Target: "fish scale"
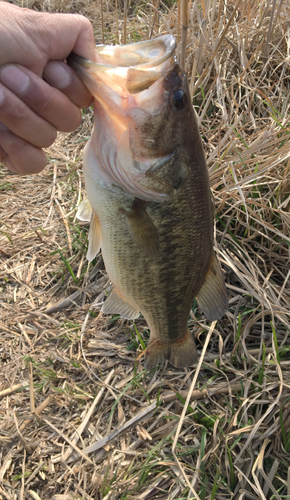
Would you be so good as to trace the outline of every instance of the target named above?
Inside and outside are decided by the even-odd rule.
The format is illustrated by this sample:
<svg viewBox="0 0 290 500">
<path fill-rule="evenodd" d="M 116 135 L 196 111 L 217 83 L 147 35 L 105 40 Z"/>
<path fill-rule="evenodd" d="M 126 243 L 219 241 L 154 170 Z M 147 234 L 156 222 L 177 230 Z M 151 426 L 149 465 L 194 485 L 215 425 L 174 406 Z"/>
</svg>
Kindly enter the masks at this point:
<svg viewBox="0 0 290 500">
<path fill-rule="evenodd" d="M 117 47 L 122 55 L 122 79 L 113 64 L 116 60 L 113 48 L 104 46 L 99 51 L 107 63 L 102 67 L 102 60 L 95 64 L 73 56 L 68 60 L 95 97 L 95 123 L 93 135 L 85 149 L 84 160 L 85 185 L 91 207 L 89 212 L 87 200 L 77 213 L 83 221 L 90 211 L 90 224 L 88 258 L 92 260 L 101 247 L 106 270 L 115 288 L 104 304 L 102 312 L 119 314 L 125 318 L 136 318 L 141 311 L 150 329 L 150 339 L 146 353 L 146 367 L 150 369 L 167 359 L 176 367 L 190 366 L 198 359 L 194 339 L 186 326 L 194 297 L 209 320 L 215 320 L 222 316 L 228 307 L 223 275 L 213 250 L 214 218 L 208 172 L 195 114 L 192 107 L 186 75 L 173 58 L 173 37 L 168 35 L 149 42 L 140 42 L 129 46 L 128 65 L 133 59 L 134 51 L 142 63 L 140 71 L 137 62 L 133 72 L 129 65 L 130 81 L 126 88 L 126 47 Z M 150 72 L 146 74 L 146 54 L 150 54 Z M 110 107 L 105 103 L 109 80 L 112 85 L 107 97 Z M 152 55 L 156 47 L 155 69 Z M 106 154 L 102 155 L 104 141 L 106 141 Z M 113 84 L 116 77 L 118 85 Z"/>
</svg>

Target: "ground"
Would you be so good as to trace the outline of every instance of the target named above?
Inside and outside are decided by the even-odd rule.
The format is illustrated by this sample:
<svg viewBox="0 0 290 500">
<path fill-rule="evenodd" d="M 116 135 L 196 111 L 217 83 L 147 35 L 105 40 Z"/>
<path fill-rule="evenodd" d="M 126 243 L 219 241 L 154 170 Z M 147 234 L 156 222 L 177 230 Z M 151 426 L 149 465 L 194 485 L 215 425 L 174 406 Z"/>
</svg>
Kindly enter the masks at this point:
<svg viewBox="0 0 290 500">
<path fill-rule="evenodd" d="M 20 177 L 2 167 L 0 173 L 1 232 L 0 237 L 0 363 L 0 499 L 32 498 L 41 500 L 104 499 L 271 499 L 290 498 L 289 316 L 290 312 L 290 175 L 289 117 L 290 95 L 290 10 L 287 2 L 235 2 L 214 1 L 189 2 L 189 21 L 184 23 L 177 3 L 157 1 L 155 6 L 138 1 L 127 6 L 126 39 L 132 42 L 172 31 L 178 38 L 188 25 L 185 63 L 205 149 L 216 207 L 215 247 L 224 271 L 230 305 L 228 313 L 215 324 L 208 323 L 194 302 L 188 326 L 195 335 L 199 352 L 199 365 L 180 370 L 167 365 L 148 372 L 143 367 L 144 352 L 150 334 L 142 317 L 134 322 L 101 315 L 100 306 L 110 286 L 100 254 L 90 265 L 86 260 L 88 225 L 76 221 L 76 207 L 85 196 L 82 169 L 82 150 L 92 131 L 93 113 L 91 109 L 84 112 L 82 124 L 75 133 L 61 135 L 47 152 L 48 166 L 40 175 Z M 124 4 L 111 2 L 67 1 L 35 2 L 21 5 L 40 10 L 84 13 L 93 22 L 97 43 L 124 43 Z M 118 15 L 118 34 L 116 28 L 116 11 Z"/>
</svg>

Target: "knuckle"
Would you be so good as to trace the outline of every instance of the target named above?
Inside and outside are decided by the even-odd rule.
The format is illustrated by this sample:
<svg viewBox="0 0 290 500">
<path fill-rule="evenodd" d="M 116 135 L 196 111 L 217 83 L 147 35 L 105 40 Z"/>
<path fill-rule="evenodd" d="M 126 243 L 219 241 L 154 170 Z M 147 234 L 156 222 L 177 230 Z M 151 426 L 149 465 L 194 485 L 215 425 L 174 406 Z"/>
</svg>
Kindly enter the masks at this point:
<svg viewBox="0 0 290 500">
<path fill-rule="evenodd" d="M 41 149 L 39 149 L 24 141 L 15 141 L 15 149 L 10 159 L 9 163 L 13 164 L 15 171 L 22 175 L 34 174 L 40 172 L 46 165 L 46 159 L 45 155 Z"/>
<path fill-rule="evenodd" d="M 26 106 L 19 99 L 16 106 L 15 100 L 15 96 L 13 94 L 11 95 L 10 91 L 0 88 L 0 91 L 2 95 L 2 99 L 0 99 L 0 119 L 4 122 L 9 123 L 9 128 L 14 125 L 14 127 L 27 121 L 27 111 Z"/>
<path fill-rule="evenodd" d="M 7 130 L 4 136 L 0 134 L 0 162 L 10 170 L 19 174 L 24 175 L 36 173 L 40 172 L 45 167 L 47 162 L 46 157 L 42 149 L 35 147 L 30 143 L 12 133 L 11 131 Z"/>
<path fill-rule="evenodd" d="M 34 150 L 31 154 L 29 160 L 29 164 L 27 161 L 27 165 L 23 168 L 23 173 L 28 174 L 36 174 L 42 171 L 45 167 L 47 163 L 46 157 L 42 150 L 40 149 L 38 150 Z"/>
<path fill-rule="evenodd" d="M 9 116 L 10 128 L 14 127 L 25 126 L 25 128 L 28 124 L 28 122 L 27 109 L 22 105 L 18 105 L 20 106 L 15 106 L 11 111 Z"/>
<path fill-rule="evenodd" d="M 53 104 L 53 99 L 50 94 L 49 92 L 42 92 L 41 95 L 37 95 L 34 99 L 35 110 L 36 109 L 37 109 L 37 113 L 41 116 L 45 116 L 49 112 L 50 112 L 52 104 Z"/>
<path fill-rule="evenodd" d="M 92 30 L 92 26 L 90 21 L 84 16 L 80 14 L 75 14 L 74 16 L 77 21 L 78 21 L 80 25 L 84 26 L 85 29 L 89 32 L 93 31 Z"/>
</svg>

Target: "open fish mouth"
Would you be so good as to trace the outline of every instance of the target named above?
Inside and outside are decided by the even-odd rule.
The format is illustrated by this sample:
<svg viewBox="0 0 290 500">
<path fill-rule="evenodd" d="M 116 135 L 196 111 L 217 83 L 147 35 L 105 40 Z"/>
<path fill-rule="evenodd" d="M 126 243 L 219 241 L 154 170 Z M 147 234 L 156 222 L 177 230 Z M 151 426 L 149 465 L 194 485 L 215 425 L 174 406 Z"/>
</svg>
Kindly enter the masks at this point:
<svg viewBox="0 0 290 500">
<path fill-rule="evenodd" d="M 164 35 L 155 39 L 121 46 L 112 46 L 102 45 L 96 46 L 95 63 L 72 53 L 67 62 L 77 73 L 94 97 L 95 124 L 92 137 L 85 149 L 84 156 L 84 163 L 86 170 L 91 172 L 91 177 L 96 176 L 108 185 L 121 187 L 125 192 L 147 201 L 161 201 L 165 199 L 164 187 L 159 180 L 157 188 L 148 181 L 149 176 L 154 176 L 156 171 L 172 160 L 174 152 L 171 147 L 165 151 L 161 148 L 155 147 L 155 137 L 150 138 L 145 130 L 146 124 L 160 113 L 166 107 L 163 84 L 164 80 L 176 65 L 175 56 L 176 41 L 172 35 Z"/>
<path fill-rule="evenodd" d="M 91 91 L 90 79 L 93 78 L 94 82 L 99 82 L 100 87 L 105 84 L 109 86 L 111 90 L 119 93 L 124 90 L 132 94 L 138 93 L 148 88 L 156 81 L 167 73 L 174 63 L 174 55 L 176 47 L 176 42 L 174 36 L 166 34 L 155 39 L 120 46 L 96 45 L 96 61 L 95 63 L 73 53 L 68 57 L 68 62 L 75 70 L 85 82 Z M 93 93 L 98 100 L 100 95 L 96 96 L 97 86 L 94 85 Z"/>
</svg>

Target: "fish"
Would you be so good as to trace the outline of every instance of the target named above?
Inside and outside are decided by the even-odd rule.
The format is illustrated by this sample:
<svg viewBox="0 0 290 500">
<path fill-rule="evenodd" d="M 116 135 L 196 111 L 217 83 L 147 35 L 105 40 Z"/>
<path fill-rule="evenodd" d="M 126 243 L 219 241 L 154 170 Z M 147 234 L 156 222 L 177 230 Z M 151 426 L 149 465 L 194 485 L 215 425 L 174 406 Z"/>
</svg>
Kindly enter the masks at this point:
<svg viewBox="0 0 290 500">
<path fill-rule="evenodd" d="M 214 232 L 214 209 L 206 160 L 185 72 L 175 58 L 176 38 L 168 34 L 157 38 L 121 46 L 96 45 L 95 61 L 89 61 L 72 53 L 67 62 L 78 74 L 94 98 L 94 129 L 83 153 L 83 167 L 87 199 L 79 206 L 77 217 L 90 223 L 87 257 L 91 262 L 101 249 L 107 273 L 113 285 L 112 291 L 102 306 L 103 314 L 117 314 L 126 319 L 136 319 L 141 313 L 148 324 L 150 337 L 145 356 L 145 367 L 150 370 L 167 359 L 176 368 L 191 367 L 197 360 L 197 351 L 194 338 L 187 325 L 194 297 L 208 320 L 213 321 L 223 316 L 229 308 L 223 274 L 213 248 Z"/>
</svg>

